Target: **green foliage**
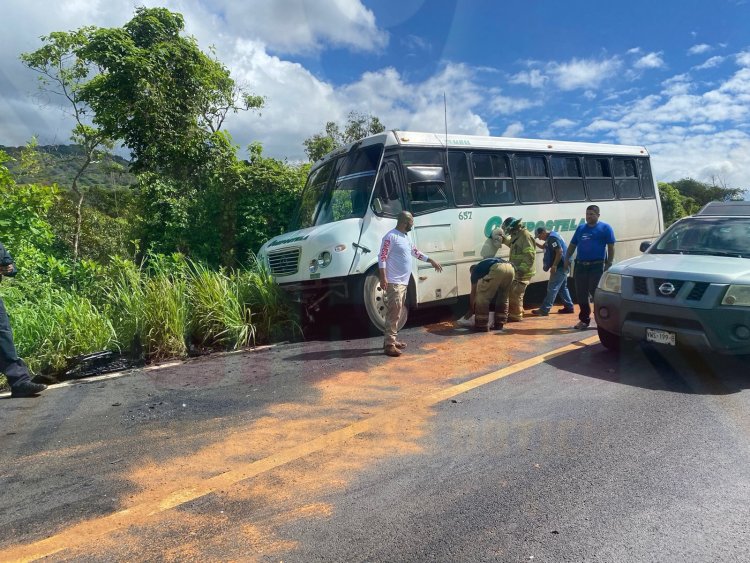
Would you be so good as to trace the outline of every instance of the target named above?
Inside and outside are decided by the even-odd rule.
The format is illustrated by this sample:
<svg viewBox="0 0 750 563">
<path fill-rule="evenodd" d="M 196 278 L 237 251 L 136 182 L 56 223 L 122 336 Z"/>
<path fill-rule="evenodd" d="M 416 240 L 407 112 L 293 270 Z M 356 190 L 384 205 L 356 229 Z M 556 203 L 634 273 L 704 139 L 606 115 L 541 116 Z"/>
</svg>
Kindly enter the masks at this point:
<svg viewBox="0 0 750 563">
<path fill-rule="evenodd" d="M 4 299 L 8 308 L 13 313 L 13 330 L 19 355 L 26 358 L 32 371 L 59 371 L 67 365 L 67 358 L 91 351 L 116 347 L 116 337 L 114 329 L 109 321 L 89 300 L 75 292 L 66 291 L 52 285 L 45 285 L 34 292 L 34 301 L 29 300 L 27 294 L 18 287 L 8 288 L 3 287 Z"/>
<path fill-rule="evenodd" d="M 55 203 L 58 197 L 58 190 L 55 186 L 23 185 L 17 184 L 3 163 L 7 157 L 0 151 L 0 228 L 5 246 L 18 255 L 20 247 L 28 247 L 30 253 L 35 249 L 47 250 L 55 237 L 48 219 L 49 210 Z"/>
<path fill-rule="evenodd" d="M 252 145 L 250 149 L 250 161 L 242 170 L 242 187 L 237 206 L 239 228 L 237 246 L 237 255 L 244 259 L 256 252 L 265 241 L 283 232 L 287 227 L 297 205 L 309 170 L 309 165 L 295 166 L 276 159 L 263 157 L 260 145 Z"/>
<path fill-rule="evenodd" d="M 163 172 L 174 178 L 188 181 L 210 156 L 213 136 L 219 129 L 228 112 L 260 107 L 262 98 L 246 95 L 237 88 L 228 71 L 219 61 L 201 51 L 193 38 L 180 35 L 184 29 L 184 17 L 165 8 L 137 8 L 134 18 L 122 28 L 95 29 L 88 34 L 89 41 L 77 52 L 81 57 L 97 66 L 100 72 L 81 88 L 81 96 L 94 110 L 94 122 L 112 138 L 121 139 L 134 155 L 134 169 L 141 171 Z"/>
<path fill-rule="evenodd" d="M 726 201 L 732 199 L 740 199 L 746 191 L 740 188 L 728 188 L 724 186 L 720 186 L 715 183 L 710 184 L 689 178 L 679 180 L 667 183 L 659 182 L 659 190 L 665 226 L 669 226 L 678 219 L 695 213 L 706 204 L 711 201 Z"/>
<path fill-rule="evenodd" d="M 219 346 L 230 349 L 235 349 L 254 344 L 255 338 L 255 327 L 252 322 L 252 312 L 247 302 L 243 301 L 237 276 L 226 275 L 223 271 L 213 271 L 200 264 L 192 263 L 192 270 L 190 278 L 189 295 L 192 310 L 191 319 L 191 335 L 193 340 L 204 345 Z"/>
<path fill-rule="evenodd" d="M 70 187 L 84 155 L 81 145 L 50 145 L 38 146 L 30 144 L 25 147 L 8 147 L 0 145 L 0 151 L 6 152 L 9 158 L 5 165 L 19 184 L 34 183 L 48 185 L 57 184 L 61 187 Z M 114 189 L 128 188 L 136 183 L 136 176 L 129 172 L 130 163 L 121 157 L 109 154 L 103 154 L 100 160 L 92 161 L 77 181 L 80 188 L 103 187 Z"/>
<path fill-rule="evenodd" d="M 341 126 L 331 121 L 327 122 L 323 133 L 316 134 L 303 141 L 306 153 L 311 162 L 316 161 L 335 149 L 364 137 L 384 131 L 385 127 L 380 121 L 378 117 L 353 111 L 348 114 L 342 133 Z"/>
<path fill-rule="evenodd" d="M 690 207 L 685 209 L 689 214 L 695 212 L 710 201 L 726 201 L 732 199 L 741 199 L 745 190 L 738 188 L 727 188 L 726 186 L 718 185 L 714 179 L 711 184 L 695 180 L 691 178 L 685 178 L 670 183 L 674 187 L 684 196 L 691 199 L 695 204 L 695 208 Z"/>
<path fill-rule="evenodd" d="M 667 183 L 661 182 L 658 184 L 665 227 L 669 226 L 678 219 L 687 215 L 685 208 L 686 199 L 675 187 Z"/>
</svg>

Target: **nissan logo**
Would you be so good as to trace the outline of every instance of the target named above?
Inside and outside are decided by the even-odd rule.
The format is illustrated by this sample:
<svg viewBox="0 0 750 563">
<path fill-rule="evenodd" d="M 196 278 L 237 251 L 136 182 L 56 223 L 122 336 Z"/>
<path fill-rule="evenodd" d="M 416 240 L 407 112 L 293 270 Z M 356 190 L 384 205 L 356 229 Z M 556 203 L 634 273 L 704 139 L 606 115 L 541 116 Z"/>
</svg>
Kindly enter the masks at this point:
<svg viewBox="0 0 750 563">
<path fill-rule="evenodd" d="M 673 284 L 668 282 L 664 282 L 666 283 L 662 283 L 658 288 L 658 291 L 663 295 L 668 296 L 674 293 L 675 292 L 675 288 Z"/>
</svg>

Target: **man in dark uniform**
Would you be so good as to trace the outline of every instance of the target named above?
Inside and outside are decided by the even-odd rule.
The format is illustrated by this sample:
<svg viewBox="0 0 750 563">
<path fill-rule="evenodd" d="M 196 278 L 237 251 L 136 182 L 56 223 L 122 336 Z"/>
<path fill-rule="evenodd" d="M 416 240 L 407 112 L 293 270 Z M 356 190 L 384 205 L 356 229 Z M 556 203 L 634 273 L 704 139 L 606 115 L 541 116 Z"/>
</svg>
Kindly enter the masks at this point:
<svg viewBox="0 0 750 563">
<path fill-rule="evenodd" d="M 14 343 L 12 331 L 7 313 L 2 299 L 0 297 L 0 372 L 5 375 L 11 387 L 11 397 L 31 397 L 46 389 L 46 385 L 32 382 L 27 366 L 17 354 Z M 14 261 L 1 242 L 0 244 L 0 281 L 4 275 L 11 277 L 16 275 L 17 271 Z"/>
</svg>

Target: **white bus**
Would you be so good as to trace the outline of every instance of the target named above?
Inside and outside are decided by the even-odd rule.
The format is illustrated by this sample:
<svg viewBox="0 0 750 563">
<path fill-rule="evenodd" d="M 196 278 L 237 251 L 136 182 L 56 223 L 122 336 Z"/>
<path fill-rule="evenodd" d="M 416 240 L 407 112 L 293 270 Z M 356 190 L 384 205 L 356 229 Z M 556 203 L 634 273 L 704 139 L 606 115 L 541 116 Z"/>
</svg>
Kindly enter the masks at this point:
<svg viewBox="0 0 750 563">
<path fill-rule="evenodd" d="M 586 206 L 593 202 L 601 208 L 601 219 L 612 225 L 617 239 L 616 261 L 639 254 L 639 243 L 658 236 L 663 230 L 661 206 L 645 147 L 526 139 L 390 131 L 374 135 L 333 151 L 313 165 L 288 233 L 270 239 L 259 251 L 278 283 L 312 314 L 325 305 L 348 304 L 360 308 L 362 319 L 381 330 L 384 324 L 383 290 L 379 286 L 377 256 L 382 236 L 395 226 L 397 213 L 405 209 L 414 214 L 414 228 L 409 234 L 414 244 L 444 266 L 440 274 L 428 264 L 414 260 L 402 326 L 410 309 L 448 302 L 470 292 L 469 266 L 488 256 L 507 256 L 508 248 L 497 250 L 488 236 L 507 216 L 521 218 L 532 233 L 538 225 L 560 232 L 568 242 L 577 226 L 584 221 Z M 548 280 L 548 274 L 541 270 L 542 251 L 538 251 L 535 282 Z"/>
</svg>

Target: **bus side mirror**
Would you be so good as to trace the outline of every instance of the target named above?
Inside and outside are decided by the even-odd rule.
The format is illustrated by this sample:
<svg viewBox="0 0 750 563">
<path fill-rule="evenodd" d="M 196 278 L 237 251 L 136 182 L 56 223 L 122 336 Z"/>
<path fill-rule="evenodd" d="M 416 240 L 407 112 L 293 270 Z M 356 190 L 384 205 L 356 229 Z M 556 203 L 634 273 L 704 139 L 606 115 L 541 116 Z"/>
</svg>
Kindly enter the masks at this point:
<svg viewBox="0 0 750 563">
<path fill-rule="evenodd" d="M 374 210 L 377 214 L 382 214 L 383 212 L 383 205 L 381 200 L 378 196 L 373 199 L 372 205 Z"/>
<path fill-rule="evenodd" d="M 646 251 L 651 245 L 651 241 L 644 241 L 642 242 L 641 243 L 639 249 L 642 253 Z"/>
</svg>

